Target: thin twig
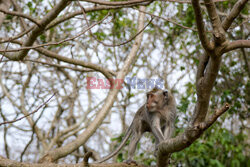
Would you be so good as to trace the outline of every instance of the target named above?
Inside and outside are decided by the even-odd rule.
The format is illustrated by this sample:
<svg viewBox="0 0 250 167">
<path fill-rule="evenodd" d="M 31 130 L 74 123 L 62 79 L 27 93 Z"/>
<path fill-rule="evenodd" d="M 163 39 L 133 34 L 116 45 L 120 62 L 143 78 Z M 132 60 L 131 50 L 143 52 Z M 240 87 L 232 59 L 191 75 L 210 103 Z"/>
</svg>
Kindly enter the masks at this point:
<svg viewBox="0 0 250 167">
<path fill-rule="evenodd" d="M 95 37 L 90 29 L 89 31 L 90 35 L 98 42 L 104 45 L 104 46 L 111 47 L 115 47 L 127 44 L 128 43 L 135 39 L 138 35 L 144 31 L 153 20 L 154 18 L 153 16 L 149 22 L 148 22 L 146 26 L 145 26 L 133 36 L 128 40 L 124 42 L 117 44 L 107 44 L 102 41 L 98 40 L 96 36 Z M 89 26 L 89 23 L 87 19 L 86 13 L 84 7 L 80 4 L 79 0 L 78 1 L 77 0 L 78 4 L 81 8 L 82 12 L 84 16 L 84 18 L 88 26 Z"/>
<path fill-rule="evenodd" d="M 198 30 L 193 28 L 182 25 L 170 19 L 165 18 L 154 14 L 148 12 L 142 11 L 139 9 L 134 8 L 134 9 L 149 15 L 153 17 L 159 18 L 172 23 L 183 28 L 192 30 L 193 31 L 198 31 Z M 209 32 L 211 31 L 206 31 Z"/>
<path fill-rule="evenodd" d="M 46 65 L 55 67 L 60 68 L 65 68 L 70 69 L 75 71 L 84 72 L 95 72 L 94 70 L 90 69 L 83 69 L 69 66 L 56 64 L 51 63 L 42 61 L 35 60 L 29 59 L 25 59 L 22 61 L 28 61 L 36 63 L 38 63 Z"/>
<path fill-rule="evenodd" d="M 56 92 L 49 98 L 49 99 L 42 104 L 35 110 L 32 112 L 22 117 L 11 121 L 7 121 L 0 123 L 0 126 L 4 124 L 7 124 L 16 122 L 22 120 L 22 119 L 27 117 L 35 113 L 41 108 L 45 105 L 55 96 Z"/>
<path fill-rule="evenodd" d="M 2 61 L 3 57 L 4 57 L 10 43 L 11 42 L 9 42 L 6 47 L 4 53 L 3 52 L 2 56 L 0 60 L 0 64 Z"/>
<path fill-rule="evenodd" d="M 19 34 L 13 37 L 8 38 L 6 39 L 7 38 L 1 39 L 0 40 L 0 44 L 3 43 L 10 42 L 19 38 L 20 38 L 26 34 L 27 34 L 36 27 L 34 26 L 31 27 L 23 32 L 22 32 Z"/>
<path fill-rule="evenodd" d="M 38 48 L 46 46 L 57 45 L 64 43 L 68 41 L 70 41 L 82 35 L 95 26 L 99 24 L 105 20 L 109 15 L 108 13 L 103 19 L 93 24 L 86 29 L 82 32 L 78 34 L 77 35 L 70 38 L 65 39 L 58 42 L 52 42 L 44 44 L 32 46 L 23 47 L 16 49 L 4 50 L 0 50 L 0 54 L 2 52 L 17 52 L 21 50 L 26 50 Z"/>
<path fill-rule="evenodd" d="M 0 8 L 0 12 L 2 12 L 2 13 L 16 16 L 22 17 L 27 19 L 34 23 L 38 26 L 40 27 L 40 25 L 35 19 L 30 16 L 19 12 L 11 11 L 6 10 L 2 8 Z"/>
</svg>

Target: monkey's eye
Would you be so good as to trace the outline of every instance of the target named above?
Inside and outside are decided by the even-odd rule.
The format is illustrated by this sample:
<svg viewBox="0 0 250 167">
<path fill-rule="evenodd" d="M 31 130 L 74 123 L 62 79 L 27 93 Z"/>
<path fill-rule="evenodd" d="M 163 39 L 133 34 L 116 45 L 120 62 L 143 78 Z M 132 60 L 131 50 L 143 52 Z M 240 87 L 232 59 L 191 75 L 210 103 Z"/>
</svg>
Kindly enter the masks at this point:
<svg viewBox="0 0 250 167">
<path fill-rule="evenodd" d="M 163 95 L 167 97 L 168 95 L 168 91 L 166 89 L 163 93 Z"/>
</svg>

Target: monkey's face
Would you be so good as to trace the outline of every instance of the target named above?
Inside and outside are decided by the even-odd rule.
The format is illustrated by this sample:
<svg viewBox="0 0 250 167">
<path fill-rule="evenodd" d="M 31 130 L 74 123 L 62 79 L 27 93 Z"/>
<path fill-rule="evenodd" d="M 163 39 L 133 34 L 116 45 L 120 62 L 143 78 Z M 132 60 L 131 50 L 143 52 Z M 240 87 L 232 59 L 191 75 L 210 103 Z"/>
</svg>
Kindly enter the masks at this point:
<svg viewBox="0 0 250 167">
<path fill-rule="evenodd" d="M 166 103 L 167 103 L 168 97 L 168 91 L 164 91 L 159 89 L 153 89 L 153 90 L 147 93 L 147 99 L 146 106 L 148 110 L 148 111 L 153 112 L 158 111 L 163 108 Z"/>
</svg>

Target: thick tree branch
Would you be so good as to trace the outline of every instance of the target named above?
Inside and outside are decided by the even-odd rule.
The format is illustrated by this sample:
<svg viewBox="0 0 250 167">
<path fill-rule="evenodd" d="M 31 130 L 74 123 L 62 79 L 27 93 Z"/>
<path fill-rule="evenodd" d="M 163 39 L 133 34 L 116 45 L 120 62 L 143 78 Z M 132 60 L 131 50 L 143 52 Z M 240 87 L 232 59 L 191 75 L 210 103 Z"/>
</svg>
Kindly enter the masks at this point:
<svg viewBox="0 0 250 167">
<path fill-rule="evenodd" d="M 192 125 L 196 125 L 204 121 L 204 120 L 206 116 L 209 104 L 211 93 L 217 76 L 219 71 L 222 58 L 221 56 L 209 56 L 204 75 L 204 77 L 202 77 L 198 80 L 195 82 L 197 82 L 196 86 L 197 92 L 197 101 L 196 105 L 192 119 Z"/>
<path fill-rule="evenodd" d="M 217 13 L 215 5 L 213 1 L 214 0 L 204 0 L 206 8 L 207 8 L 208 14 L 211 21 L 211 22 L 213 29 L 214 40 L 216 44 L 221 44 L 225 42 L 226 40 L 225 32 L 223 28 L 222 29 L 221 21 Z"/>
<path fill-rule="evenodd" d="M 8 10 L 10 8 L 11 4 L 10 0 L 3 0 L 5 1 L 1 0 L 0 3 L 0 8 L 3 8 Z M 5 14 L 0 12 L 0 27 L 1 27 L 3 22 L 5 18 Z"/>
<path fill-rule="evenodd" d="M 197 84 L 199 83 L 200 79 L 204 77 L 204 73 L 208 63 L 209 59 L 209 55 L 206 53 L 202 54 L 204 55 L 200 55 L 199 59 L 199 63 L 196 75 L 196 87 L 198 86 Z"/>
<path fill-rule="evenodd" d="M 211 44 L 210 43 L 209 39 L 207 38 L 204 24 L 201 10 L 199 2 L 199 0 L 192 0 L 192 3 L 194 10 L 196 22 L 197 27 L 200 40 L 201 40 L 201 43 L 204 49 L 208 52 L 210 52 L 213 48 Z"/>
<path fill-rule="evenodd" d="M 223 49 L 223 53 L 225 53 L 236 49 L 243 48 L 250 48 L 250 40 L 237 40 L 232 42 L 231 42 Z"/>
<path fill-rule="evenodd" d="M 201 56 L 199 64 L 196 78 L 197 98 L 198 98 L 194 112 L 194 116 L 192 118 L 192 125 L 196 125 L 200 123 L 201 122 L 203 122 L 206 116 L 209 104 L 209 102 L 212 90 L 214 83 L 218 74 L 221 62 L 221 57 L 223 53 L 223 49 L 227 46 L 227 44 L 225 36 L 225 32 L 223 29 L 218 16 L 216 13 L 216 9 L 214 3 L 210 0 L 205 0 L 206 7 L 208 11 L 209 15 L 211 21 L 213 26 L 215 44 L 214 42 L 213 46 L 213 50 L 208 50 L 208 49 L 204 47 L 204 42 L 205 34 L 203 31 L 203 36 L 199 35 L 201 42 L 203 46 L 206 51 L 204 56 Z M 195 11 L 196 17 L 197 27 L 200 25 L 199 21 L 203 17 L 199 16 L 199 9 L 195 9 L 198 5 L 199 7 L 198 1 L 193 1 L 193 6 L 196 12 Z M 200 28 L 198 28 L 199 34 L 201 34 L 204 29 Z"/>
<path fill-rule="evenodd" d="M 61 61 L 76 65 L 80 65 L 80 66 L 92 69 L 102 73 L 106 78 L 114 78 L 112 77 L 116 74 L 114 72 L 106 69 L 102 67 L 97 65 L 90 62 L 85 62 L 77 59 L 73 59 L 66 57 L 60 55 L 54 52 L 41 48 L 36 48 L 35 50 L 44 55 L 51 58 L 56 59 L 60 61 Z"/>
<path fill-rule="evenodd" d="M 236 4 L 234 6 L 230 13 L 231 14 L 228 14 L 226 18 L 223 20 L 222 25 L 225 31 L 227 31 L 235 19 L 239 14 L 244 7 L 248 1 L 249 0 L 238 0 Z"/>
<path fill-rule="evenodd" d="M 19 161 L 10 160 L 1 156 L 0 157 L 0 166 L 7 167 L 86 167 L 84 163 L 72 164 L 61 164 L 49 163 L 41 164 L 18 162 Z M 129 167 L 132 166 L 125 163 L 119 163 L 107 164 L 103 163 L 101 164 L 88 164 L 88 167 Z M 137 167 L 147 167 L 144 165 L 137 165 Z"/>
</svg>

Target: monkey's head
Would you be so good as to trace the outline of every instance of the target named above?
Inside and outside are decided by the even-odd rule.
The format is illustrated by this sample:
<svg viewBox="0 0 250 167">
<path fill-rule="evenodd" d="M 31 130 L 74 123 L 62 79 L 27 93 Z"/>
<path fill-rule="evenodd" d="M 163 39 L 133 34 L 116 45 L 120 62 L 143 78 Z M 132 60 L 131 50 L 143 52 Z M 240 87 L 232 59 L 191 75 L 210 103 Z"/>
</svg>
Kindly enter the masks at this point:
<svg viewBox="0 0 250 167">
<path fill-rule="evenodd" d="M 147 99 L 146 106 L 148 110 L 148 111 L 153 112 L 161 109 L 166 105 L 168 104 L 169 96 L 169 92 L 167 90 L 163 90 L 155 88 L 154 89 L 147 93 Z"/>
</svg>

